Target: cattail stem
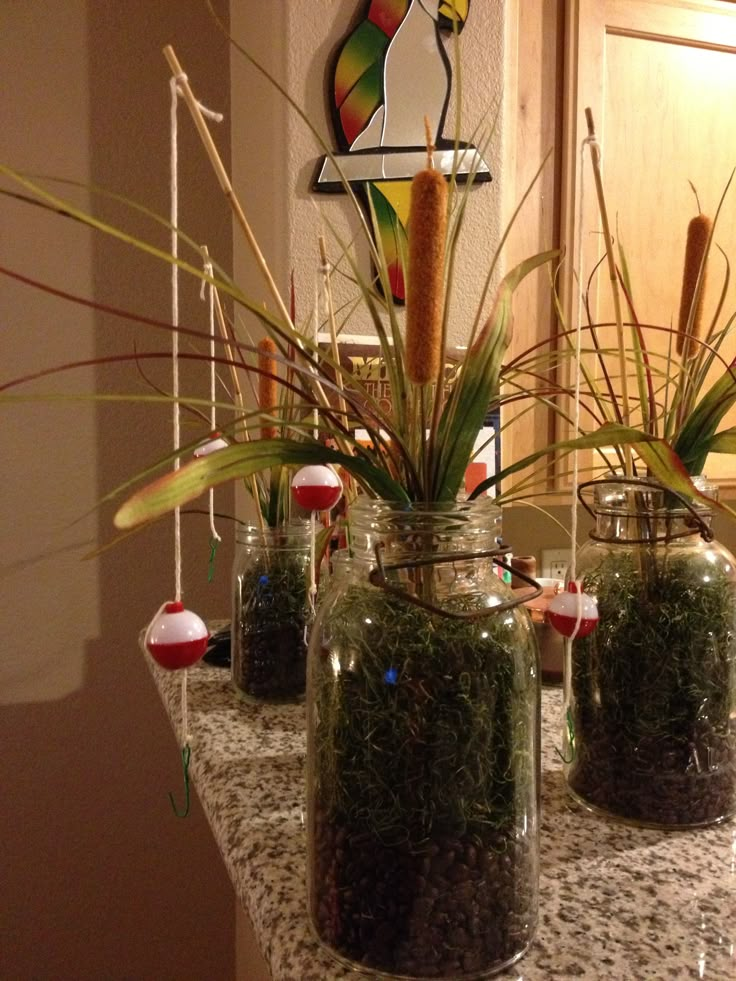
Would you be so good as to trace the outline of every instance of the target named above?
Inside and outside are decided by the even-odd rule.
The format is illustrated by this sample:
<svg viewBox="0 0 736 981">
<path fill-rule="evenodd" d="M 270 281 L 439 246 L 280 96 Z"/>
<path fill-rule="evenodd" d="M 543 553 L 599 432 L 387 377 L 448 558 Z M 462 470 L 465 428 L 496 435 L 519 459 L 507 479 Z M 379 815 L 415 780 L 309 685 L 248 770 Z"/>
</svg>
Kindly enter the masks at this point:
<svg viewBox="0 0 736 981">
<path fill-rule="evenodd" d="M 434 170 L 434 152 L 436 148 L 433 142 L 429 117 L 424 115 L 425 138 L 427 157 L 427 169 Z"/>
</svg>

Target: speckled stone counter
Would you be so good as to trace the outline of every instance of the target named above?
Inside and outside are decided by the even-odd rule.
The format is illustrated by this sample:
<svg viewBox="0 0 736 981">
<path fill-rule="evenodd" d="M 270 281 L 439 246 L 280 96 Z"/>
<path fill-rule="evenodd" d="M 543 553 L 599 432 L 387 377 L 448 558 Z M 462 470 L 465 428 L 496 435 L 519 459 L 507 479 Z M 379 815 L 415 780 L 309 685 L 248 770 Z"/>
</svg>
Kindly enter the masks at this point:
<svg viewBox="0 0 736 981">
<path fill-rule="evenodd" d="M 639 829 L 607 822 L 590 814 L 566 797 L 555 749 L 561 706 L 559 691 L 545 690 L 543 698 L 543 805 L 541 835 L 540 921 L 535 941 L 523 959 L 495 977 L 534 981 L 552 978 L 609 981 L 702 978 L 711 981 L 736 981 L 736 823 L 696 831 L 672 832 Z M 191 773 L 240 900 L 248 912 L 274 981 L 334 981 L 376 976 L 350 972 L 331 960 L 312 938 L 306 921 L 304 804 L 305 716 L 303 705 L 254 705 L 238 699 L 224 669 L 200 665 L 190 670 L 188 680 L 189 727 L 192 737 Z M 179 677 L 149 663 L 174 728 L 179 731 L 181 710 Z"/>
</svg>

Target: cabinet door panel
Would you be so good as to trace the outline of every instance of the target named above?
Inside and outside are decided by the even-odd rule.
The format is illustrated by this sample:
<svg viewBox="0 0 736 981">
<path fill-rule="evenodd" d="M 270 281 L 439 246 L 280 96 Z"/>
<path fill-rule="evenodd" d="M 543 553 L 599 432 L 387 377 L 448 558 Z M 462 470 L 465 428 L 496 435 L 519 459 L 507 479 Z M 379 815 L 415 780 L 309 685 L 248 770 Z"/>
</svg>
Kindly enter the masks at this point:
<svg viewBox="0 0 736 981">
<path fill-rule="evenodd" d="M 580 256 L 587 275 L 603 253 L 589 156 L 581 172 L 580 142 L 586 135 L 585 106 L 592 108 L 603 156 L 603 179 L 613 234 L 624 250 L 631 275 L 634 300 L 639 322 L 667 327 L 677 325 L 687 223 L 699 211 L 691 184 L 696 188 L 703 211 L 712 216 L 736 163 L 736 5 L 724 2 L 657 2 L 653 0 L 580 0 L 570 5 L 568 24 L 568 60 L 566 68 L 565 155 L 563 203 L 563 229 L 571 260 L 565 280 L 565 305 L 573 318 L 578 305 L 572 267 Z M 716 240 L 733 261 L 736 257 L 736 186 L 732 186 L 719 219 Z M 660 398 L 665 399 L 664 374 L 668 371 L 669 333 L 646 331 L 646 337 L 659 378 Z M 714 313 L 726 264 L 714 249 L 704 307 L 704 327 Z M 610 287 L 604 274 L 592 296 L 594 317 L 602 323 L 613 319 Z M 729 456 L 710 456 L 707 471 L 722 482 L 736 487 L 736 460 Z M 637 388 L 633 376 L 627 379 L 633 422 L 637 422 Z M 736 354 L 736 326 L 720 352 L 730 362 Z M 736 283 L 730 284 L 723 314 L 736 311 Z M 608 344 L 615 342 L 614 330 L 603 332 Z M 736 410 L 724 424 L 736 425 Z M 713 369 L 711 381 L 724 369 Z"/>
</svg>

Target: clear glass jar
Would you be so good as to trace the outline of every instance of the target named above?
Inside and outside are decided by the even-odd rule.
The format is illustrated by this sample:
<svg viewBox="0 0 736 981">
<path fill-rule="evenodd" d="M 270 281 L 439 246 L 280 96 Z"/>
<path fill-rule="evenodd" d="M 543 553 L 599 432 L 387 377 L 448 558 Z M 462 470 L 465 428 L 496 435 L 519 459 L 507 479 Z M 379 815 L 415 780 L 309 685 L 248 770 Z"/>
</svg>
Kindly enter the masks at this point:
<svg viewBox="0 0 736 981">
<path fill-rule="evenodd" d="M 483 978 L 518 959 L 531 941 L 537 917 L 540 681 L 535 637 L 528 614 L 494 571 L 493 558 L 476 556 L 495 547 L 500 510 L 488 500 L 439 507 L 360 500 L 351 510 L 352 559 L 333 555 L 333 581 L 319 606 L 310 644 L 308 683 L 308 901 L 312 928 L 318 939 L 343 963 L 378 973 L 381 978 Z"/>
<path fill-rule="evenodd" d="M 577 557 L 577 577 L 583 580 L 583 590 L 597 599 L 599 620 L 596 630 L 568 646 L 565 688 L 565 774 L 571 793 L 591 809 L 637 824 L 660 827 L 695 827 L 724 820 L 736 812 L 736 577 L 734 557 L 711 537 L 709 510 L 679 499 L 653 482 L 607 480 L 593 483 L 596 527 Z M 712 497 L 715 489 L 702 482 L 701 488 Z"/>
<path fill-rule="evenodd" d="M 304 694 L 306 683 L 306 630 L 309 620 L 308 592 L 310 561 L 310 535 L 308 523 L 278 528 L 257 529 L 252 527 L 238 533 L 233 578 L 233 600 L 231 630 L 231 671 L 233 684 L 242 693 L 253 698 L 273 700 L 292 699 Z"/>
</svg>

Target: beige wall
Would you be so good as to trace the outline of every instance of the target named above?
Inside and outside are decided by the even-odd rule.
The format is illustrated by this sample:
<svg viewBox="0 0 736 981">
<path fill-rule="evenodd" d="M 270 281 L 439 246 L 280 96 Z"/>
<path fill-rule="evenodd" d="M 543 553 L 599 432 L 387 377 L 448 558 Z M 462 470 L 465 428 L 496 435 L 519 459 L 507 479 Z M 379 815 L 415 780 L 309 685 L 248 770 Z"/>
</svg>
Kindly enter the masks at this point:
<svg viewBox="0 0 736 981">
<path fill-rule="evenodd" d="M 171 524 L 167 521 L 85 564 L 79 558 L 91 544 L 112 536 L 110 505 L 70 528 L 103 494 L 168 448 L 171 427 L 169 411 L 137 407 L 43 403 L 0 407 L 0 450 L 3 462 L 0 568 L 3 648 L 0 660 L 0 727 L 2 804 L 0 808 L 0 977 L 26 981 L 122 979 L 196 981 L 234 977 L 234 913 L 233 893 L 198 802 L 187 821 L 175 819 L 166 796 L 171 788 L 180 800 L 183 790 L 178 748 L 137 647 L 137 633 L 161 602 L 173 592 Z M 205 103 L 228 110 L 228 49 L 199 2 L 155 3 L 148 0 L 5 0 L 0 6 L 0 159 L 13 166 L 104 185 L 168 212 L 168 86 L 161 46 L 173 41 Z M 71 291 L 164 318 L 168 317 L 168 269 L 25 205 L 3 199 L 0 203 L 0 263 Z M 152 335 L 143 328 L 59 301 L 1 278 L 0 378 L 4 379 L 67 360 L 104 357 L 153 347 Z M 182 225 L 229 264 L 230 224 L 186 117 L 182 116 Z M 204 616 L 227 616 L 230 550 L 222 546 L 214 585 L 206 584 L 208 529 L 185 518 L 185 600 Z M 133 365 L 96 366 L 44 383 L 47 391 L 146 391 Z M 201 320 L 202 306 L 191 289 L 184 298 L 183 322 Z M 160 385 L 168 386 L 168 366 L 146 366 Z M 150 227 L 137 219 L 132 226 L 150 236 Z M 227 510 L 229 494 L 217 502 Z"/>
</svg>

